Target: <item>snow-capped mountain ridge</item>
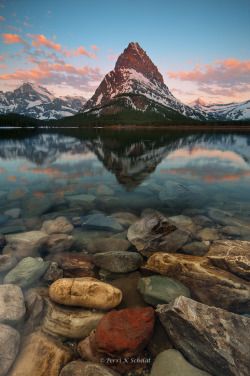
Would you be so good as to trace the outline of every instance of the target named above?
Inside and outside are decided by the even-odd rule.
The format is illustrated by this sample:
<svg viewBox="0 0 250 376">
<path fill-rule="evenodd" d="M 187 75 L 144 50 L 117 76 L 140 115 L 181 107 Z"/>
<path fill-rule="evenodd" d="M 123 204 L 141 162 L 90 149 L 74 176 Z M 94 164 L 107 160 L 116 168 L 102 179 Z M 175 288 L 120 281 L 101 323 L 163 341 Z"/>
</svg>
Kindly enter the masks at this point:
<svg viewBox="0 0 250 376">
<path fill-rule="evenodd" d="M 202 117 L 199 112 L 176 99 L 165 83 L 161 74 L 143 49 L 136 43 L 130 43 L 123 53 L 119 56 L 114 69 L 107 74 L 91 98 L 86 103 L 83 107 L 82 112 L 87 113 L 94 110 L 96 114 L 105 114 L 108 106 L 109 113 L 122 111 L 122 108 L 118 108 L 113 101 L 119 97 L 123 99 L 123 103 L 127 108 L 142 111 L 149 110 L 156 113 L 162 111 L 162 107 L 168 110 L 173 110 L 181 115 L 199 120 Z"/>
<path fill-rule="evenodd" d="M 45 120 L 52 119 L 58 119 L 66 116 L 70 116 L 76 114 L 85 102 L 85 98 L 77 96 L 77 97 L 70 96 L 62 97 L 57 97 L 50 93 L 48 89 L 42 86 L 30 82 L 26 82 L 16 89 L 12 91 L 5 92 L 0 92 L 0 114 L 15 113 Z"/>
<path fill-rule="evenodd" d="M 219 104 L 207 103 L 199 98 L 194 101 L 191 105 L 195 110 L 200 111 L 207 120 L 219 120 L 223 121 L 228 120 L 245 120 L 250 119 L 250 100 L 242 102 L 236 103 Z"/>
</svg>

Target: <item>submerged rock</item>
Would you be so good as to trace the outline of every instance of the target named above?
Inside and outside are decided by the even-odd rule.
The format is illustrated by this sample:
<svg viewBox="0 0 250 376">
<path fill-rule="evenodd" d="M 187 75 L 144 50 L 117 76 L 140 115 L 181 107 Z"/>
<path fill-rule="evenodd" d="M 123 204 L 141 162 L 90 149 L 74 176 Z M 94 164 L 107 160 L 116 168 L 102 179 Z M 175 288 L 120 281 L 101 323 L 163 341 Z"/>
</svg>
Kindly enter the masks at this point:
<svg viewBox="0 0 250 376">
<path fill-rule="evenodd" d="M 130 308 L 117 311 L 112 311 L 108 313 L 102 318 L 97 327 L 95 334 L 95 343 L 97 351 L 106 354 L 124 357 L 130 357 L 139 354 L 146 346 L 153 332 L 154 324 L 154 310 L 150 307 L 146 307 L 144 308 Z"/>
<path fill-rule="evenodd" d="M 21 209 L 19 208 L 13 208 L 8 210 L 7 209 L 4 213 L 4 215 L 5 215 L 13 219 L 15 219 L 19 218 L 21 213 Z"/>
<path fill-rule="evenodd" d="M 60 376 L 118 376 L 120 375 L 116 372 L 105 366 L 98 363 L 90 362 L 84 362 L 79 360 L 68 363 L 64 368 L 63 368 L 60 374 Z"/>
<path fill-rule="evenodd" d="M 216 222 L 224 226 L 237 226 L 245 230 L 245 231 L 249 231 L 250 229 L 250 222 L 247 222 L 240 219 L 236 217 L 230 212 L 224 211 L 220 209 L 214 208 L 209 208 L 208 214 L 211 219 Z"/>
<path fill-rule="evenodd" d="M 188 297 L 191 295 L 188 288 L 178 281 L 171 278 L 156 275 L 148 277 L 141 278 L 138 284 L 138 289 L 143 296 L 144 300 L 149 304 L 154 305 L 165 303 L 169 303 L 177 297 L 181 295 Z"/>
<path fill-rule="evenodd" d="M 212 241 L 217 240 L 221 237 L 220 236 L 217 229 L 213 228 L 206 227 L 208 228 L 204 228 L 197 233 L 197 237 L 201 239 L 203 241 Z"/>
<path fill-rule="evenodd" d="M 13 328 L 7 325 L 1 324 L 0 325 L 0 350 L 1 348 L 0 357 L 0 376 L 6 376 L 9 370 L 14 362 L 18 352 L 19 351 L 20 337 L 19 333 Z"/>
<path fill-rule="evenodd" d="M 195 242 L 188 243 L 183 246 L 181 250 L 181 252 L 192 255 L 201 256 L 205 255 L 208 251 L 210 242 L 198 241 L 193 241 Z"/>
<path fill-rule="evenodd" d="M 43 276 L 43 280 L 47 282 L 53 282 L 57 280 L 58 279 L 63 278 L 63 271 L 58 265 L 56 262 L 52 261 L 49 266 L 47 270 Z"/>
<path fill-rule="evenodd" d="M 115 232 L 119 232 L 123 230 L 123 228 L 120 224 L 119 221 L 114 218 L 110 216 L 106 216 L 106 215 L 101 213 L 97 213 L 95 214 L 91 214 L 82 218 L 82 227 L 86 229 L 99 230 L 110 231 Z"/>
<path fill-rule="evenodd" d="M 29 217 L 38 217 L 47 212 L 52 208 L 55 203 L 55 198 L 52 197 L 48 195 L 47 196 L 41 197 L 38 199 L 34 197 L 28 198 L 29 199 L 23 201 L 23 210 L 24 216 Z"/>
<path fill-rule="evenodd" d="M 217 241 L 212 244 L 207 255 L 214 265 L 222 269 L 227 270 L 245 279 L 250 281 L 250 241 L 230 240 L 220 240 L 222 241 Z"/>
<path fill-rule="evenodd" d="M 116 212 L 111 215 L 111 217 L 115 218 L 123 227 L 127 228 L 139 219 L 137 216 L 132 213 L 128 212 Z"/>
<path fill-rule="evenodd" d="M 0 255 L 0 273 L 2 272 L 6 272 L 15 267 L 18 261 L 17 261 L 16 257 L 11 254 L 8 254 L 4 255 Z"/>
<path fill-rule="evenodd" d="M 8 324 L 15 324 L 22 320 L 25 314 L 26 310 L 24 302 L 24 297 L 21 289 L 19 286 L 11 284 L 7 284 L 5 285 L 0 285 L 0 322 Z"/>
<path fill-rule="evenodd" d="M 45 244 L 48 238 L 47 234 L 41 231 L 31 231 L 27 232 L 22 232 L 22 233 L 6 235 L 7 245 L 4 249 L 3 254 L 13 254 L 17 259 L 21 259 L 25 257 L 32 256 L 37 256 L 39 251 Z"/>
<path fill-rule="evenodd" d="M 68 277 L 72 278 L 77 277 L 90 277 L 94 276 L 94 265 L 90 262 L 88 257 L 84 253 L 80 252 L 66 252 L 62 253 L 58 253 L 49 258 L 49 259 L 54 261 L 57 262 L 60 268 L 63 269 L 63 273 L 64 277 Z"/>
<path fill-rule="evenodd" d="M 104 314 L 100 312 L 93 312 L 89 310 L 77 308 L 70 308 L 62 307 L 47 300 L 47 304 L 46 315 L 45 315 L 42 328 L 43 330 L 52 335 L 57 335 L 68 338 L 77 339 L 82 339 L 88 336 L 93 329 L 95 329 Z"/>
<path fill-rule="evenodd" d="M 91 239 L 87 244 L 87 248 L 88 252 L 93 253 L 97 253 L 121 251 L 123 252 L 128 250 L 128 248 L 132 245 L 125 239 L 121 239 L 113 237 L 104 237 L 106 238 L 101 237 L 103 238 Z"/>
<path fill-rule="evenodd" d="M 48 262 L 44 262 L 42 258 L 37 258 L 27 257 L 23 259 L 5 276 L 4 281 L 5 284 L 16 284 L 24 288 L 29 286 L 38 280 L 39 280 L 49 267 L 50 263 Z"/>
<path fill-rule="evenodd" d="M 202 370 L 195 367 L 186 360 L 180 352 L 174 349 L 169 349 L 162 352 L 158 355 L 154 361 L 151 371 L 150 376 L 208 376 L 211 375 Z"/>
<path fill-rule="evenodd" d="M 185 215 L 176 215 L 178 216 L 173 216 L 169 218 L 172 222 L 173 222 L 180 228 L 186 231 L 195 232 L 197 227 L 191 218 Z"/>
<path fill-rule="evenodd" d="M 174 347 L 170 339 L 160 321 L 158 317 L 156 317 L 153 334 L 152 335 L 147 345 L 147 349 L 154 359 L 157 355 L 163 351 Z"/>
<path fill-rule="evenodd" d="M 137 286 L 141 276 L 139 272 L 138 271 L 136 272 L 130 273 L 122 276 L 122 277 L 114 279 L 114 280 L 109 283 L 111 284 L 117 288 L 122 291 L 122 293 L 123 297 L 121 302 L 117 308 L 122 309 L 122 308 L 139 307 L 143 307 L 147 306 L 141 295 L 137 289 Z"/>
<path fill-rule="evenodd" d="M 42 318 L 43 318 L 45 305 L 43 296 L 40 295 L 37 289 L 33 288 L 31 288 L 25 292 L 25 303 L 27 311 L 26 314 L 26 318 L 24 326 L 24 333 L 27 334 L 33 332 L 36 327 L 41 324 Z"/>
<path fill-rule="evenodd" d="M 189 233 L 178 228 L 173 222 L 157 212 L 146 215 L 141 219 L 129 227 L 127 236 L 129 241 L 136 247 L 139 252 L 146 256 L 150 256 L 152 254 L 156 252 L 175 252 L 179 249 L 188 241 L 189 237 Z"/>
<path fill-rule="evenodd" d="M 87 206 L 94 203 L 93 202 L 97 199 L 96 198 L 94 195 L 88 194 L 78 194 L 80 195 L 76 195 L 68 196 L 67 199 L 69 201 L 70 205 L 75 206 Z"/>
<path fill-rule="evenodd" d="M 250 344 L 249 334 L 250 326 L 250 319 L 245 317 L 228 312 L 224 310 L 202 304 L 185 297 L 179 297 L 173 302 L 167 305 L 158 306 L 157 312 L 163 325 L 171 339 L 175 347 L 182 352 L 187 359 L 194 365 L 216 376 L 226 375 L 231 376 L 245 376 L 249 374 L 250 366 L 249 350 Z"/>
<path fill-rule="evenodd" d="M 1 233 L 0 234 L 0 251 L 3 249 L 6 244 L 6 240 L 5 236 Z"/>
<path fill-rule="evenodd" d="M 146 269 L 159 273 L 178 280 L 190 289 L 192 297 L 203 303 L 219 307 L 237 312 L 248 312 L 250 308 L 250 284 L 246 281 L 236 276 L 231 273 L 213 266 L 207 257 L 192 256 L 188 255 L 164 253 L 156 253 L 150 257 L 146 265 Z"/>
<path fill-rule="evenodd" d="M 55 339 L 40 332 L 35 332 L 25 338 L 20 352 L 13 367 L 12 368 L 9 376 L 45 376 L 52 376 L 59 375 L 60 371 L 73 357 L 71 350 Z"/>
<path fill-rule="evenodd" d="M 57 217 L 56 219 L 52 220 L 48 220 L 43 223 L 41 230 L 50 235 L 53 234 L 71 234 L 74 228 L 71 223 L 70 223 L 66 217 Z"/>
<path fill-rule="evenodd" d="M 67 234 L 54 234 L 50 235 L 46 242 L 46 250 L 50 253 L 55 253 L 66 252 L 70 250 L 74 242 L 74 240 L 72 236 Z"/>
<path fill-rule="evenodd" d="M 102 282 L 94 278 L 86 277 L 84 278 L 66 278 L 60 279 L 56 281 L 50 286 L 49 293 L 50 297 L 54 302 L 65 305 L 74 306 L 80 306 L 88 308 L 105 309 L 111 309 L 115 307 L 120 303 L 122 298 L 122 294 L 120 290 L 114 287 L 109 284 Z"/>
<path fill-rule="evenodd" d="M 109 271 L 116 273 L 124 273 L 131 272 L 137 270 L 141 266 L 143 261 L 142 257 L 139 253 L 133 252 L 129 252 L 116 251 L 112 252 L 99 253 L 95 254 L 92 259 L 94 264 Z"/>
</svg>

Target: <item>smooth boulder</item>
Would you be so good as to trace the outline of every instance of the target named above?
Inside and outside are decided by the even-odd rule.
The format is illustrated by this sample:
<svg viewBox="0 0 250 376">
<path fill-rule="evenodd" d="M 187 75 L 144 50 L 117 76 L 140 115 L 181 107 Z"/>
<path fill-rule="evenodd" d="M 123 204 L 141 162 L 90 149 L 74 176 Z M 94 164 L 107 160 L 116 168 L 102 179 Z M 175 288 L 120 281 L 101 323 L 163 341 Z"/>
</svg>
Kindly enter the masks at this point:
<svg viewBox="0 0 250 376">
<path fill-rule="evenodd" d="M 11 254 L 8 254 L 4 255 L 0 255 L 0 273 L 2 272 L 6 272 L 15 267 L 17 263 L 17 261 L 16 257 Z"/>
<path fill-rule="evenodd" d="M 25 338 L 24 342 L 22 344 L 21 350 L 8 376 L 58 376 L 61 370 L 73 357 L 71 350 L 56 339 L 46 335 L 38 331 L 33 333 Z"/>
<path fill-rule="evenodd" d="M 90 240 L 87 244 L 87 249 L 89 253 L 99 253 L 108 252 L 113 251 L 111 252 L 120 251 L 127 251 L 128 249 L 131 245 L 126 239 L 119 239 L 114 237 L 110 237 L 102 238 L 103 237 L 95 239 L 90 239 Z"/>
<path fill-rule="evenodd" d="M 30 231 L 28 232 L 23 232 L 15 234 L 6 235 L 6 239 L 7 243 L 3 251 L 4 254 L 10 254 L 14 255 L 17 259 L 21 259 L 30 256 L 37 256 L 40 250 L 45 244 L 48 238 L 47 234 L 41 231 Z"/>
<path fill-rule="evenodd" d="M 155 275 L 155 276 L 146 277 L 139 280 L 138 287 L 139 292 L 141 293 L 144 299 L 147 303 L 155 306 L 159 304 L 168 303 L 175 299 L 177 297 L 182 295 L 189 297 L 190 293 L 188 288 L 178 281 L 168 277 Z"/>
<path fill-rule="evenodd" d="M 44 222 L 43 223 L 41 230 L 42 231 L 50 235 L 53 234 L 71 234 L 74 228 L 72 224 L 69 222 L 67 218 L 60 216 L 62 217 L 57 217 L 56 219 L 52 220 L 48 220 Z"/>
<path fill-rule="evenodd" d="M 60 376 L 119 376 L 119 374 L 118 373 L 103 365 L 97 363 L 91 362 L 84 362 L 79 360 L 68 363 L 64 368 L 63 368 L 60 374 Z"/>
<path fill-rule="evenodd" d="M 49 295 L 52 301 L 60 304 L 72 306 L 80 306 L 88 308 L 102 309 L 106 310 L 111 309 L 117 306 L 121 302 L 122 298 L 122 294 L 120 290 L 114 287 L 109 284 L 102 282 L 94 278 L 88 277 L 84 277 L 82 278 L 66 278 L 60 279 L 56 281 L 50 286 L 49 291 Z"/>
<path fill-rule="evenodd" d="M 143 260 L 142 256 L 138 253 L 134 252 L 120 251 L 116 251 L 112 252 L 108 252 L 95 254 L 92 259 L 94 264 L 101 268 L 105 269 L 111 272 L 118 273 L 126 273 L 134 271 L 138 269 L 142 264 Z"/>
<path fill-rule="evenodd" d="M 91 214 L 86 216 L 82 218 L 82 226 L 84 229 L 99 230 L 110 231 L 115 232 L 119 232 L 123 230 L 123 228 L 120 224 L 117 219 L 110 216 L 107 216 L 101 213 L 97 213 L 95 214 Z"/>
<path fill-rule="evenodd" d="M 154 361 L 150 374 L 150 376 L 209 376 L 210 374 L 194 366 L 187 361 L 180 352 L 174 349 L 171 349 L 164 351 L 159 354 Z"/>
<path fill-rule="evenodd" d="M 19 286 L 11 284 L 7 284 L 5 285 L 0 285 L 0 322 L 8 324 L 15 324 L 22 320 L 24 317 L 26 310 L 24 301 L 24 297 L 21 289 Z"/>
<path fill-rule="evenodd" d="M 154 326 L 154 310 L 150 307 L 140 308 L 129 308 L 118 311 L 113 310 L 105 315 L 98 324 L 95 334 L 95 343 L 97 351 L 101 353 L 124 357 L 130 357 L 139 354 L 145 347 L 149 341 L 152 335 Z"/>
<path fill-rule="evenodd" d="M 46 299 L 47 306 L 46 310 L 46 314 L 44 318 L 42 327 L 44 331 L 48 333 L 53 335 L 57 335 L 68 338 L 77 339 L 82 339 L 88 336 L 93 329 L 95 329 L 104 314 L 100 312 L 92 312 L 92 311 L 80 308 L 67 308 L 53 303 Z"/>
<path fill-rule="evenodd" d="M 51 234 L 48 238 L 46 242 L 46 250 L 50 253 L 57 253 L 66 252 L 70 250 L 74 242 L 74 240 L 72 236 L 67 234 Z"/>
<path fill-rule="evenodd" d="M 94 276 L 94 265 L 90 262 L 88 257 L 84 253 L 80 252 L 65 252 L 61 253 L 57 253 L 49 258 L 50 259 L 58 263 L 58 264 L 63 271 L 64 277 L 68 277 L 72 278 L 77 277 L 90 277 Z"/>
<path fill-rule="evenodd" d="M 14 269 L 13 269 L 5 276 L 4 281 L 5 284 L 16 284 L 23 288 L 30 286 L 32 284 L 41 278 L 48 268 L 51 262 L 44 262 L 42 258 L 36 258 L 28 257 L 23 259 L 18 263 Z"/>
<path fill-rule="evenodd" d="M 1 324 L 0 325 L 0 376 L 6 376 L 8 371 L 11 367 L 15 360 L 18 352 L 19 350 L 20 340 L 20 336 L 18 332 L 13 328 L 7 325 Z"/>
<path fill-rule="evenodd" d="M 178 298 L 173 302 L 167 305 L 162 305 L 157 308 L 157 312 L 164 327 L 176 348 L 195 366 L 216 376 L 220 376 L 224 375 L 231 376 L 245 376 L 249 374 L 250 366 L 250 359 L 249 355 L 250 341 L 249 335 L 250 327 L 250 319 L 243 316 L 234 314 L 224 310 L 202 304 L 191 299 L 182 296 Z"/>
</svg>

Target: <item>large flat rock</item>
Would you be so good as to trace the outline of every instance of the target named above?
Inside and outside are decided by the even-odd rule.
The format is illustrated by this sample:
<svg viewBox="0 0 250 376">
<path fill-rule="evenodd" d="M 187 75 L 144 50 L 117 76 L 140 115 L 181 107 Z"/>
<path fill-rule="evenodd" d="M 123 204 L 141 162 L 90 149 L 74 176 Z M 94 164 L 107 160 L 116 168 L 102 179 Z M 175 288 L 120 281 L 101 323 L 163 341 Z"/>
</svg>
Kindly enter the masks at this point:
<svg viewBox="0 0 250 376">
<path fill-rule="evenodd" d="M 228 312 L 224 310 L 202 304 L 191 299 L 182 296 L 178 298 L 173 302 L 167 305 L 162 305 L 158 307 L 157 312 L 164 327 L 172 341 L 176 349 L 180 350 L 185 357 L 195 366 L 208 372 L 216 376 L 245 376 L 249 375 L 250 365 L 249 348 L 250 350 L 250 339 L 249 335 L 250 327 L 250 319 L 245 317 Z"/>
</svg>

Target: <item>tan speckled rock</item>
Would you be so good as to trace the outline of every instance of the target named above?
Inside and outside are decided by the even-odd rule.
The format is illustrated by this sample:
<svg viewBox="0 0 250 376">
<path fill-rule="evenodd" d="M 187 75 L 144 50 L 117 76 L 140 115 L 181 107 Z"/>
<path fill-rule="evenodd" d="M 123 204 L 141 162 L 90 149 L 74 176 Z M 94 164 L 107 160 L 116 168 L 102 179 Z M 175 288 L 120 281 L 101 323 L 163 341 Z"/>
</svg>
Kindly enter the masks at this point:
<svg viewBox="0 0 250 376">
<path fill-rule="evenodd" d="M 239 276 L 240 277 L 250 281 L 250 241 L 232 240 L 221 240 L 213 243 L 210 248 L 207 256 L 212 262 L 216 266 L 222 269 L 227 270 Z"/>
<path fill-rule="evenodd" d="M 111 309 L 117 306 L 121 302 L 122 298 L 122 292 L 118 289 L 114 287 L 109 284 L 102 282 L 94 278 L 88 277 L 81 278 L 65 278 L 59 279 L 53 283 L 50 287 L 49 291 L 49 295 L 52 300 L 60 304 L 72 306 L 80 306 L 88 308 L 105 309 Z"/>
<path fill-rule="evenodd" d="M 9 376 L 58 376 L 62 368 L 73 359 L 71 350 L 55 339 L 45 335 L 40 332 L 35 332 L 27 337 L 22 345 L 22 348 L 10 373 Z"/>
<path fill-rule="evenodd" d="M 180 254 L 160 253 L 156 253 L 147 260 L 146 269 L 159 273 L 178 280 L 188 287 L 190 290 L 193 298 L 205 304 L 218 307 L 240 313 L 249 312 L 250 308 L 250 283 L 247 281 L 238 277 L 231 273 L 214 266 L 207 257 L 193 256 Z"/>
</svg>

